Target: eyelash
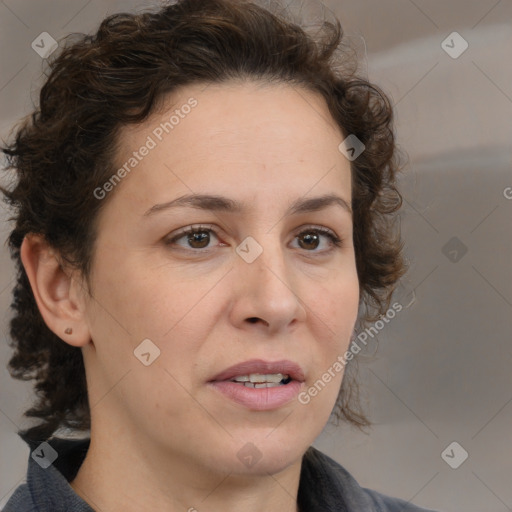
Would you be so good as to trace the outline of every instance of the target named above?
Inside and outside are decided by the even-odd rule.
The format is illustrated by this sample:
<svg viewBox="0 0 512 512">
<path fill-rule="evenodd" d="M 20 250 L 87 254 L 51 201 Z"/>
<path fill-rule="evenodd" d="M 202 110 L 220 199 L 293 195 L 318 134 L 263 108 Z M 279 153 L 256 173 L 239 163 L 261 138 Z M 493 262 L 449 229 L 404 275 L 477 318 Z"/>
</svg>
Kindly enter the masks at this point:
<svg viewBox="0 0 512 512">
<path fill-rule="evenodd" d="M 310 233 L 317 233 L 328 237 L 333 245 L 330 249 L 322 251 L 310 250 L 305 252 L 313 253 L 326 254 L 339 247 L 343 244 L 343 240 L 338 237 L 334 232 L 326 228 L 312 226 L 307 228 L 296 235 L 295 239 L 302 235 Z M 184 229 L 171 238 L 165 240 L 165 244 L 169 246 L 174 244 L 183 237 L 187 235 L 204 232 L 213 232 L 217 238 L 219 238 L 215 230 L 208 226 L 201 225 L 197 226 L 191 226 Z M 183 250 L 189 250 L 193 252 L 208 252 L 208 249 L 199 249 L 189 248 Z"/>
</svg>

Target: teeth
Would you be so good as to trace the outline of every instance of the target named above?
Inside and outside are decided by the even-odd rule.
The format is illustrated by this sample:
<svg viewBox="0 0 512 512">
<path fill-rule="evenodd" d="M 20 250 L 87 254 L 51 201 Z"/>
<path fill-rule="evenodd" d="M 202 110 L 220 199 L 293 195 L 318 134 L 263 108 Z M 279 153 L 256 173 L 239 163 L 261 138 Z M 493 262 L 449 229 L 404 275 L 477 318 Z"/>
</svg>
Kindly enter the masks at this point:
<svg viewBox="0 0 512 512">
<path fill-rule="evenodd" d="M 255 388 L 266 388 L 277 387 L 281 385 L 280 383 L 270 383 L 272 382 L 258 383 L 245 382 L 241 383 L 246 387 Z"/>
<path fill-rule="evenodd" d="M 242 376 L 238 376 L 233 379 L 234 381 L 243 383 L 264 384 L 269 383 L 274 384 L 278 384 L 284 379 L 289 379 L 287 374 L 276 373 L 278 374 L 253 374 Z M 258 387 L 263 387 L 261 386 L 255 386 Z"/>
<path fill-rule="evenodd" d="M 249 382 L 250 380 L 249 376 L 242 376 L 240 377 L 235 377 L 234 380 L 238 382 Z"/>
</svg>

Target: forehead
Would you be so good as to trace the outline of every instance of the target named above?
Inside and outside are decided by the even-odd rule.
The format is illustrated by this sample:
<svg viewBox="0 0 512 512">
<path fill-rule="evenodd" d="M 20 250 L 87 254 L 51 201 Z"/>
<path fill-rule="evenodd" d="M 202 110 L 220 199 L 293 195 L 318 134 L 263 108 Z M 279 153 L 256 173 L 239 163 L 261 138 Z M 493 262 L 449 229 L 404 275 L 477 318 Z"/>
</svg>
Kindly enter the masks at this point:
<svg viewBox="0 0 512 512">
<path fill-rule="evenodd" d="M 324 98 L 318 93 L 286 84 L 269 84 L 246 82 L 187 86 L 166 98 L 162 106 L 143 123 L 126 127 L 120 132 L 116 165 L 119 169 L 132 159 L 133 167 L 122 185 L 135 203 L 146 203 L 153 199 L 168 200 L 183 193 L 199 192 L 232 195 L 234 187 L 249 198 L 262 189 L 273 195 L 286 188 L 291 194 L 305 195 L 313 187 L 320 187 L 323 193 L 332 191 L 333 186 L 350 192 L 350 165 L 337 148 L 345 136 L 331 116 Z"/>
</svg>

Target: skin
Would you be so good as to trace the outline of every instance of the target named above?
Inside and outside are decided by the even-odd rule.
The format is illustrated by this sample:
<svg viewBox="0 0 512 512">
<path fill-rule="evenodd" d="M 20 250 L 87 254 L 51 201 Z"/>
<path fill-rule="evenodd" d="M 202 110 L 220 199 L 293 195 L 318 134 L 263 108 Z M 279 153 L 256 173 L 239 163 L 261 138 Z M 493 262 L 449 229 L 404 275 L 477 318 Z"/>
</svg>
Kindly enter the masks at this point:
<svg viewBox="0 0 512 512">
<path fill-rule="evenodd" d="M 209 387 L 206 382 L 231 365 L 251 359 L 296 361 L 305 373 L 304 389 L 314 384 L 348 347 L 357 317 L 359 290 L 354 253 L 351 213 L 335 205 L 313 212 L 284 216 L 292 201 L 333 193 L 351 202 L 350 163 L 337 148 L 345 136 L 330 115 L 324 99 L 316 93 L 288 85 L 231 82 L 218 85 L 189 86 L 172 95 L 162 109 L 140 125 L 126 127 L 120 132 L 117 164 L 119 168 L 169 114 L 193 96 L 199 103 L 112 191 L 100 215 L 89 291 L 77 273 L 61 264 L 59 258 L 38 236 L 28 235 L 20 252 L 39 308 L 47 326 L 67 343 L 81 348 L 85 362 L 92 421 L 90 450 L 71 487 L 94 507 L 101 511 L 180 510 L 295 511 L 302 457 L 328 421 L 341 384 L 341 372 L 305 406 L 296 399 L 278 409 L 257 412 L 234 402 Z M 248 203 L 247 211 L 232 213 L 183 207 L 144 217 L 147 209 L 189 193 L 217 194 Z M 211 226 L 209 243 L 187 242 L 187 235 L 172 244 L 164 243 L 183 228 L 199 224 Z M 146 367 L 134 355 L 133 350 L 147 337 L 161 350 L 159 358 Z M 249 235 L 263 247 L 263 253 L 249 264 L 234 250 Z M 250 468 L 242 464 L 236 453 L 249 442 L 256 446 L 262 458 Z M 317 243 L 304 238 L 315 227 L 330 228 L 342 241 L 338 248 L 322 233 Z M 70 336 L 63 333 L 68 326 L 74 330 Z"/>
</svg>

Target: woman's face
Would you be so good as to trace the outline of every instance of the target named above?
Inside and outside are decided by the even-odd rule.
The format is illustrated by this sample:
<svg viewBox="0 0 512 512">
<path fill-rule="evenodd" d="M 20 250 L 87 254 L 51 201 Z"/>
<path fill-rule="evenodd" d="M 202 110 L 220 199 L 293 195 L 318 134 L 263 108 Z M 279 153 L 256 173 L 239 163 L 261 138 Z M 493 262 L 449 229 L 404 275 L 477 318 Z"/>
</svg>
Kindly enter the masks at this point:
<svg viewBox="0 0 512 512">
<path fill-rule="evenodd" d="M 84 306 L 92 344 L 84 347 L 93 427 L 135 442 L 139 446 L 216 471 L 236 473 L 276 473 L 298 459 L 320 432 L 328 420 L 341 384 L 342 372 L 337 372 L 308 403 L 301 403 L 297 395 L 314 385 L 347 349 L 357 316 L 359 292 L 352 235 L 352 216 L 342 203 L 351 204 L 350 163 L 337 148 L 345 137 L 336 126 L 322 98 L 311 92 L 287 85 L 228 84 L 188 87 L 175 94 L 163 113 L 153 114 L 145 123 L 122 130 L 116 160 L 117 178 L 95 193 L 99 197 L 112 193 L 100 214 L 91 281 L 93 293 Z M 253 388 L 241 382 L 252 374 L 253 380 L 281 380 L 287 374 L 294 378 L 289 384 L 263 384 Z M 184 200 L 171 207 L 160 206 L 186 196 L 216 196 Z M 322 203 L 314 200 L 331 194 L 342 200 Z M 342 240 L 338 247 L 323 230 Z M 183 234 L 184 228 L 197 227 L 196 234 Z M 275 374 L 265 379 L 254 378 L 254 374 Z"/>
</svg>

